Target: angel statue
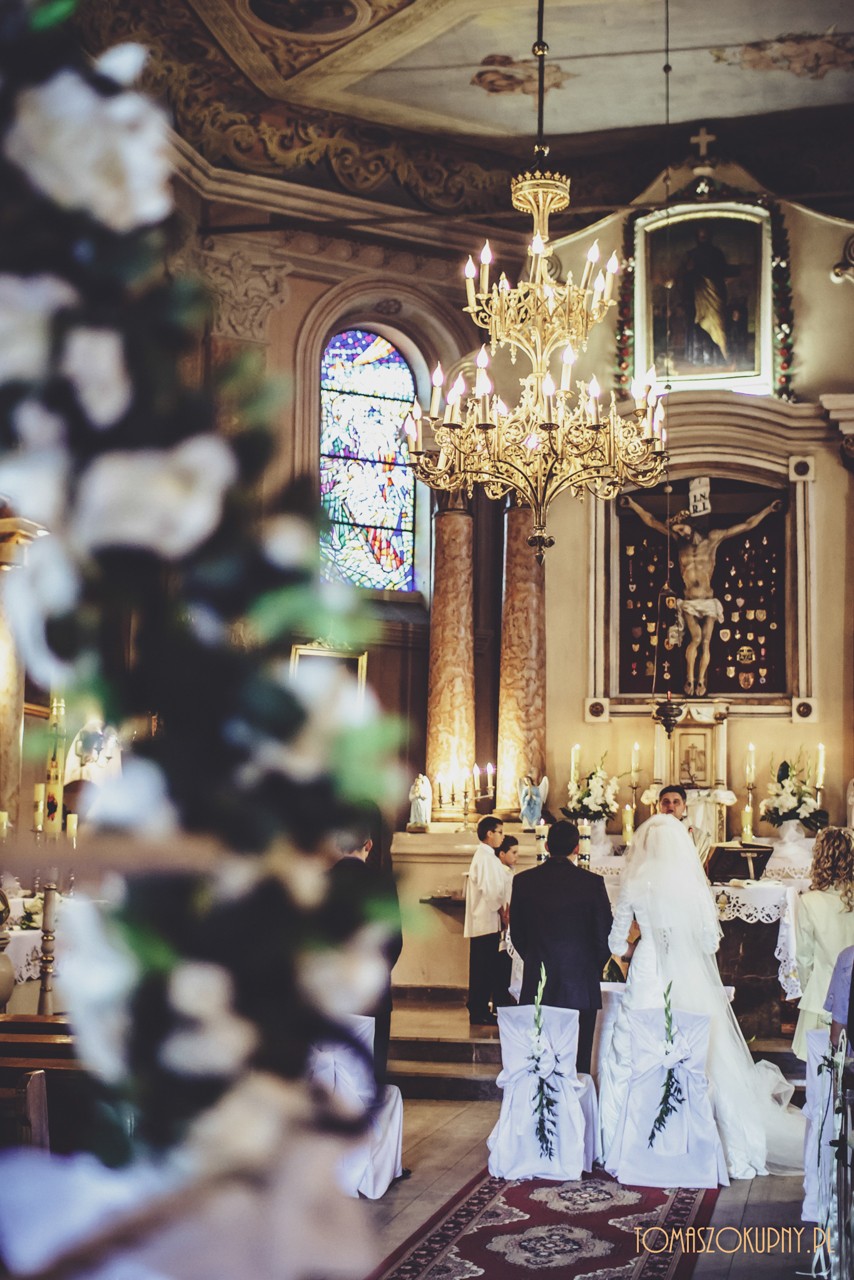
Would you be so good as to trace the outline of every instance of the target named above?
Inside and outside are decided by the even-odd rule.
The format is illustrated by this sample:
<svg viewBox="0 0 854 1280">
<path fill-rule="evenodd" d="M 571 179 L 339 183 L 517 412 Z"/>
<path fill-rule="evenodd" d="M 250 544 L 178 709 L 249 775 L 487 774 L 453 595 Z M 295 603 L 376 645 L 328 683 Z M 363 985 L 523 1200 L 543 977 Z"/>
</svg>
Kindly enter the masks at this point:
<svg viewBox="0 0 854 1280">
<path fill-rule="evenodd" d="M 542 810 L 548 796 L 549 782 L 547 776 L 543 776 L 540 784 L 536 785 L 530 775 L 526 776 L 518 781 L 518 793 L 520 805 L 520 815 L 524 830 L 534 830 L 541 820 Z"/>
<path fill-rule="evenodd" d="M 418 774 L 409 791 L 410 806 L 409 829 L 426 829 L 431 820 L 432 804 L 432 789 L 431 784 L 427 776 L 423 774 Z"/>
</svg>

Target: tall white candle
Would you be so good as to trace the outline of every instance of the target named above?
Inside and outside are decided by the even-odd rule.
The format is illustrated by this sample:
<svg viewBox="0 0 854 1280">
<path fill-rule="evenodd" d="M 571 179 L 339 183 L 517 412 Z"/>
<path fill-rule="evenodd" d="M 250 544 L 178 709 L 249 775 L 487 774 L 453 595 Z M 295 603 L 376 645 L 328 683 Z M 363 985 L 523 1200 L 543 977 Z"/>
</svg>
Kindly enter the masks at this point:
<svg viewBox="0 0 854 1280">
<path fill-rule="evenodd" d="M 745 779 L 746 785 L 751 786 L 755 785 L 755 748 L 753 743 L 749 743 L 747 753 L 745 767 Z"/>
<path fill-rule="evenodd" d="M 640 747 L 638 742 L 634 742 L 632 750 L 631 763 L 631 783 L 633 786 L 638 784 L 640 761 Z"/>
<path fill-rule="evenodd" d="M 825 747 L 823 743 L 819 743 L 817 750 L 816 788 L 823 788 L 825 776 Z"/>
</svg>

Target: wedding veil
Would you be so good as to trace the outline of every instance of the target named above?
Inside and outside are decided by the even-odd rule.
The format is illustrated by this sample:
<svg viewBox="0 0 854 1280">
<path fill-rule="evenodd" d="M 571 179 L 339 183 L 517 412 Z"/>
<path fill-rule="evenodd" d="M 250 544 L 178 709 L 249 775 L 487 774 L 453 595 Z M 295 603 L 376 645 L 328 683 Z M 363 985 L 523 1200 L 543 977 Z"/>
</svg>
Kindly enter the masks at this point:
<svg viewBox="0 0 854 1280">
<path fill-rule="evenodd" d="M 708 972 L 709 959 L 717 950 L 721 933 L 709 884 L 688 831 L 673 815 L 658 814 L 652 817 L 639 828 L 632 843 L 621 887 L 634 904 L 644 904 L 643 914 L 647 937 L 651 928 L 660 973 L 665 982 L 683 977 L 696 970 L 698 961 L 705 959 L 704 969 Z"/>
</svg>

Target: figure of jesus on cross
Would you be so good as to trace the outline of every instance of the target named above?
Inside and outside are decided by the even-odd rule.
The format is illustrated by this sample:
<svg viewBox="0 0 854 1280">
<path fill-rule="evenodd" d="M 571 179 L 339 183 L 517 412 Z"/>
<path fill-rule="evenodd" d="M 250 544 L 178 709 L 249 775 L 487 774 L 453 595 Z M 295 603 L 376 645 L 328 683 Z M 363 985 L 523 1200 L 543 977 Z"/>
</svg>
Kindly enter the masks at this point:
<svg viewBox="0 0 854 1280">
<path fill-rule="evenodd" d="M 710 645 L 715 625 L 724 621 L 723 605 L 714 595 L 712 584 L 718 550 L 722 542 L 755 529 L 772 512 L 783 509 L 779 498 L 738 524 L 701 532 L 697 525 L 706 523 L 711 510 L 709 498 L 710 482 L 708 477 L 698 477 L 690 482 L 690 508 L 677 512 L 665 525 L 626 494 L 621 501 L 635 512 L 646 526 L 666 536 L 671 535 L 678 539 L 677 557 L 683 584 L 684 597 L 676 601 L 677 621 L 670 638 L 681 645 L 687 627 L 689 639 L 685 652 L 686 676 L 684 690 L 687 696 L 705 696 L 707 689 L 707 671 L 710 659 Z"/>
</svg>

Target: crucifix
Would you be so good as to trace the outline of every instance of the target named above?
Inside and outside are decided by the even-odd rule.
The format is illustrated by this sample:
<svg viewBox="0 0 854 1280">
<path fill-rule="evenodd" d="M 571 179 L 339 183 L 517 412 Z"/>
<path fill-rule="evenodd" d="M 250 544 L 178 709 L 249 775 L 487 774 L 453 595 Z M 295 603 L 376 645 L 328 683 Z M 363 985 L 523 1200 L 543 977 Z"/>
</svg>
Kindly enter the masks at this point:
<svg viewBox="0 0 854 1280">
<path fill-rule="evenodd" d="M 698 146 L 699 155 L 701 159 L 707 159 L 709 148 L 709 144 L 717 140 L 717 136 L 712 134 L 707 131 L 705 125 L 702 125 L 698 133 L 690 138 L 690 144 Z"/>
</svg>

